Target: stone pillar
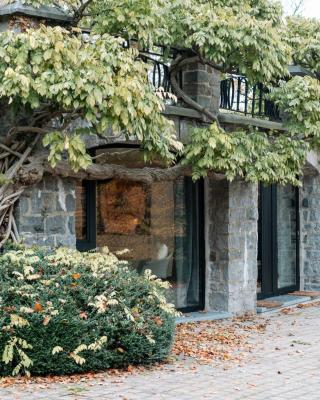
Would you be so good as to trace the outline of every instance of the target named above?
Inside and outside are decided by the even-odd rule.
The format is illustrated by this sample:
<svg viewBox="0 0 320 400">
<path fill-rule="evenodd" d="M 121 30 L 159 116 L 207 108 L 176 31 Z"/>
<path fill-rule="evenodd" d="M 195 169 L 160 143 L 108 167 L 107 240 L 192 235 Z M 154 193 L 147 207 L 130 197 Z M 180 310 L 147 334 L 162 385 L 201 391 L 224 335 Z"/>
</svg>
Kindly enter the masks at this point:
<svg viewBox="0 0 320 400">
<path fill-rule="evenodd" d="M 213 112 L 218 112 L 220 103 L 220 73 L 209 66 L 198 63 L 192 63 L 185 68 L 182 75 L 182 87 L 185 93 L 202 106 Z"/>
<path fill-rule="evenodd" d="M 300 241 L 300 275 L 301 289 L 308 290 L 320 290 L 320 175 L 310 175 L 303 178 L 303 186 L 300 191 L 300 230 L 301 234 Z"/>
<path fill-rule="evenodd" d="M 221 81 L 220 72 L 200 63 L 191 63 L 183 68 L 180 80 L 181 86 L 186 95 L 187 95 L 201 106 L 206 108 L 215 114 L 219 113 L 220 99 L 220 83 Z M 190 130 L 194 129 L 195 125 L 201 126 L 201 123 L 205 117 L 203 116 L 185 103 L 178 104 L 183 110 L 183 115 L 177 119 L 172 118 L 172 114 L 170 117 L 174 120 L 178 137 L 184 143 L 188 143 L 190 140 Z"/>
<path fill-rule="evenodd" d="M 26 245 L 43 245 L 53 247 L 64 246 L 73 248 L 76 246 L 75 229 L 75 210 L 76 206 L 75 193 L 75 182 L 71 179 L 62 179 L 51 176 L 46 176 L 40 183 L 27 189 L 20 198 L 15 211 L 16 218 L 19 232 L 23 240 Z"/>
<path fill-rule="evenodd" d="M 207 216 L 208 220 L 207 235 L 207 279 L 206 306 L 207 310 L 226 311 L 234 314 L 248 312 L 255 312 L 256 302 L 257 268 L 257 255 L 258 233 L 257 229 L 258 215 L 258 187 L 240 180 L 230 183 L 225 180 L 221 181 L 207 180 Z"/>
</svg>

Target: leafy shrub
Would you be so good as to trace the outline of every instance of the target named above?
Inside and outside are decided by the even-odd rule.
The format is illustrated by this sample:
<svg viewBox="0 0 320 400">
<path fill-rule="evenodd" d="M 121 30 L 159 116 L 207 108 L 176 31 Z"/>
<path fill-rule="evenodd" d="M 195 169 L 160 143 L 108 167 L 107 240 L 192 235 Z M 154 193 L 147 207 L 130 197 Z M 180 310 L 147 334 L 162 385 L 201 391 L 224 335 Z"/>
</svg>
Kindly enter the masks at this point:
<svg viewBox="0 0 320 400">
<path fill-rule="evenodd" d="M 100 253 L 82 253 L 69 249 L 60 249 L 53 251 L 37 248 L 31 249 L 21 248 L 17 250 L 7 249 L 0 258 L 0 376 L 23 374 L 41 375 L 46 374 L 67 374 L 98 370 L 140 363 L 150 363 L 164 359 L 169 353 L 172 343 L 174 331 L 174 307 L 166 302 L 164 294 L 166 284 L 157 279 L 148 270 L 143 277 L 105 249 Z"/>
</svg>

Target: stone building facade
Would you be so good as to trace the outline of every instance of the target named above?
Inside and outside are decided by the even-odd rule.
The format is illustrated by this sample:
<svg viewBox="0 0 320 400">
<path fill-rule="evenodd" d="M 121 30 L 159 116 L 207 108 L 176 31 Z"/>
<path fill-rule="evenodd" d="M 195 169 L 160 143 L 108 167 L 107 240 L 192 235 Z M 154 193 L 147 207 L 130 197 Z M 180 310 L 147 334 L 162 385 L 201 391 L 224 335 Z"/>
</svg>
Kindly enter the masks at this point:
<svg viewBox="0 0 320 400">
<path fill-rule="evenodd" d="M 303 186 L 300 192 L 300 232 L 301 242 L 300 246 L 301 250 L 300 259 L 300 271 L 301 287 L 307 290 L 320 290 L 320 178 L 318 174 L 313 174 L 303 177 Z"/>
<path fill-rule="evenodd" d="M 46 176 L 41 183 L 27 189 L 22 195 L 16 208 L 17 224 L 18 229 L 23 237 L 25 244 L 30 245 L 38 244 L 53 247 L 63 246 L 76 248 L 75 223 L 76 200 L 75 187 L 75 182 L 71 179 L 63 179 L 51 176 Z"/>
<path fill-rule="evenodd" d="M 281 198 L 275 188 L 267 192 L 258 185 L 247 183 L 240 179 L 229 182 L 221 176 L 206 179 L 195 187 L 188 181 L 166 187 L 170 208 L 158 203 L 156 213 L 152 199 L 152 190 L 141 186 L 129 189 L 127 193 L 139 193 L 146 207 L 143 211 L 132 210 L 137 206 L 117 192 L 114 197 L 102 200 L 115 209 L 115 218 L 120 218 L 116 211 L 120 206 L 133 215 L 132 246 L 137 242 L 137 235 L 144 239 L 152 231 L 155 238 L 149 238 L 156 254 L 156 260 L 146 260 L 142 254 L 139 261 L 133 259 L 133 264 L 142 271 L 148 266 L 173 280 L 174 300 L 179 308 L 203 309 L 213 311 L 224 311 L 236 314 L 255 311 L 257 296 L 261 290 L 261 281 L 268 280 L 269 289 L 264 292 L 267 297 L 278 293 L 277 285 L 285 273 L 287 260 L 296 277 L 289 289 L 320 290 L 320 180 L 317 156 L 313 155 L 312 161 L 307 164 L 301 187 L 294 198 L 289 198 L 287 193 Z M 89 192 L 83 182 L 46 175 L 42 182 L 24 192 L 15 210 L 19 232 L 27 245 L 64 246 L 76 248 L 83 238 L 78 237 L 83 224 L 90 225 L 93 247 L 97 242 L 98 231 L 104 229 L 97 220 L 97 186 L 90 186 Z M 200 64 L 191 64 L 183 71 L 182 84 L 184 91 L 200 104 L 215 112 L 219 112 L 220 98 L 220 75 L 213 70 Z M 180 104 L 166 107 L 165 115 L 174 121 L 178 137 L 186 144 L 189 139 L 190 127 L 202 124 L 203 120 L 197 112 Z M 167 213 L 166 218 L 173 221 L 164 226 L 158 223 L 155 230 L 153 218 L 157 212 L 161 219 L 161 213 Z M 125 233 L 118 223 L 109 233 L 113 235 L 130 234 L 130 226 Z M 2 11 L 2 29 L 9 15 L 17 10 Z M 87 148 L 94 149 L 101 148 L 102 142 L 89 142 Z M 85 216 L 91 201 L 91 221 Z M 284 272 L 279 269 L 279 260 L 282 256 Z M 268 202 L 269 195 L 274 197 L 275 206 L 270 207 L 273 200 Z M 113 143 L 111 148 L 121 148 L 122 144 Z M 285 254 L 287 242 L 293 249 Z M 297 211 L 295 221 L 292 211 L 290 207 Z M 232 124 L 228 123 L 227 128 L 232 130 Z M 268 252 L 275 252 L 271 258 Z"/>
<path fill-rule="evenodd" d="M 256 302 L 257 271 L 258 211 L 257 203 L 258 197 L 258 190 L 257 185 L 247 183 L 241 180 L 234 182 L 207 180 L 206 208 L 207 232 L 207 253 L 206 266 L 207 282 L 206 288 L 207 292 L 207 308 L 211 310 L 227 311 L 233 313 L 241 313 L 254 310 Z"/>
</svg>

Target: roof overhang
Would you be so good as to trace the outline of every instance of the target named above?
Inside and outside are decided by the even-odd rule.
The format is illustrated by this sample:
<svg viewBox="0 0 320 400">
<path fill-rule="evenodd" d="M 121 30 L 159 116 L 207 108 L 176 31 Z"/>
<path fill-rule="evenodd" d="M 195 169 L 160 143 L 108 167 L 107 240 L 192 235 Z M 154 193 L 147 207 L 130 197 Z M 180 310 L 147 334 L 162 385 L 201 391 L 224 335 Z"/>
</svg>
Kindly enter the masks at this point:
<svg viewBox="0 0 320 400">
<path fill-rule="evenodd" d="M 38 8 L 33 7 L 25 5 L 18 1 L 10 3 L 9 1 L 4 0 L 2 1 L 0 0 L 0 17 L 6 17 L 16 15 L 22 15 L 31 17 L 57 21 L 66 23 L 71 22 L 72 18 L 66 13 L 62 10 L 56 7 L 42 6 Z"/>
<path fill-rule="evenodd" d="M 309 70 L 305 68 L 298 65 L 292 65 L 294 66 L 289 66 L 289 71 L 291 76 L 307 76 L 316 77 L 314 73 L 313 73 Z"/>
</svg>

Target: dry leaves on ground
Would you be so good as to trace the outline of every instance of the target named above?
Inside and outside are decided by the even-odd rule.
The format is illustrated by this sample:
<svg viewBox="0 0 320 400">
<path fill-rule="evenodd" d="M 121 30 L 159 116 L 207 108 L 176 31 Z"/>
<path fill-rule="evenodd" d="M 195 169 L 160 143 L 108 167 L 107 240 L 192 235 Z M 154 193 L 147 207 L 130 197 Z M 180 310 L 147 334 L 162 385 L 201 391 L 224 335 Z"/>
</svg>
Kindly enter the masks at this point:
<svg viewBox="0 0 320 400">
<path fill-rule="evenodd" d="M 240 316 L 227 321 L 207 321 L 192 323 L 179 324 L 177 327 L 175 343 L 172 350 L 172 354 L 168 360 L 169 364 L 177 360 L 177 357 L 190 358 L 195 362 L 208 363 L 219 361 L 225 362 L 230 361 L 241 361 L 252 349 L 250 342 L 250 334 L 257 332 L 264 332 L 268 322 L 252 315 Z M 125 369 L 110 369 L 104 372 L 98 373 L 90 373 L 68 376 L 56 376 L 24 378 L 0 378 L 0 387 L 7 387 L 13 385 L 23 385 L 36 384 L 43 388 L 53 383 L 62 383 L 66 384 L 79 383 L 94 381 L 106 381 L 111 377 L 120 378 L 137 373 L 142 373 L 148 370 L 161 370 L 169 366 L 165 363 L 158 363 L 152 367 L 134 366 L 130 365 Z"/>
<path fill-rule="evenodd" d="M 41 388 L 45 388 L 47 385 L 59 383 L 67 384 L 78 383 L 82 383 L 89 382 L 93 380 L 97 380 L 102 382 L 107 380 L 110 378 L 120 378 L 135 373 L 144 372 L 148 368 L 141 366 L 133 366 L 129 365 L 126 369 L 110 369 L 106 371 L 100 372 L 91 372 L 80 374 L 65 376 L 57 376 L 35 377 L 27 378 L 29 377 L 16 377 L 0 378 L 0 388 L 7 387 L 14 385 L 22 385 L 37 384 Z M 154 367 L 159 367 L 160 365 L 159 363 Z"/>
<path fill-rule="evenodd" d="M 292 308 L 288 307 L 290 308 L 284 308 L 279 311 L 282 314 L 287 314 L 285 315 L 292 314 L 293 314 L 297 312 L 296 308 Z"/>
<path fill-rule="evenodd" d="M 196 360 L 202 362 L 210 363 L 214 361 L 238 361 L 242 360 L 246 353 L 250 352 L 252 349 L 250 342 L 250 332 L 265 332 L 267 322 L 260 323 L 259 318 L 249 316 L 239 318 L 235 318 L 231 321 L 225 322 L 210 321 L 182 324 L 178 325 L 177 330 L 175 343 L 173 349 L 173 353 L 177 356 L 191 357 Z"/>
<path fill-rule="evenodd" d="M 317 302 L 303 303 L 300 304 L 296 306 L 299 308 L 307 308 L 316 307 L 320 307 L 320 301 L 315 301 Z"/>
</svg>

